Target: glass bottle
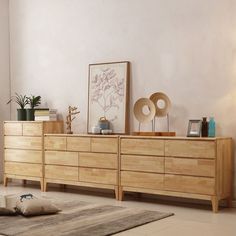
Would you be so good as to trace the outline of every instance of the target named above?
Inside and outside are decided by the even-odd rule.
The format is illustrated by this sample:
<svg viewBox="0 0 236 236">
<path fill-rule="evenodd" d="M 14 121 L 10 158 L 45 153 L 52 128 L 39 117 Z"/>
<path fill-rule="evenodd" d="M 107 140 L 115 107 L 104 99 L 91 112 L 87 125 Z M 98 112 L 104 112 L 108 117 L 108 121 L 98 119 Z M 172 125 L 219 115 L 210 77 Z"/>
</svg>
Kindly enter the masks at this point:
<svg viewBox="0 0 236 236">
<path fill-rule="evenodd" d="M 208 137 L 215 137 L 215 122 L 213 117 L 210 117 L 209 123 L 208 126 Z"/>
<path fill-rule="evenodd" d="M 203 117 L 202 124 L 202 130 L 201 131 L 202 137 L 208 137 L 208 125 L 207 118 L 205 117 Z"/>
</svg>

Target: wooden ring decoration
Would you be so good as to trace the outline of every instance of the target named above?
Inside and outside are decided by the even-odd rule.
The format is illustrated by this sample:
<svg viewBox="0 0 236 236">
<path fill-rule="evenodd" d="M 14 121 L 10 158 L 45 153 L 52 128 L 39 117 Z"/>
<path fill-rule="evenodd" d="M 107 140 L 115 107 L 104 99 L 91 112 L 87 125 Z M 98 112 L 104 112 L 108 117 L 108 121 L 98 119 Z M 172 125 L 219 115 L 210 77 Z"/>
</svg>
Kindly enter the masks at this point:
<svg viewBox="0 0 236 236">
<path fill-rule="evenodd" d="M 160 117 L 166 116 L 169 112 L 171 106 L 171 102 L 167 95 L 163 93 L 159 92 L 155 93 L 150 96 L 150 100 L 154 103 L 156 109 L 156 113 L 155 116 Z M 164 101 L 165 104 L 163 108 L 158 107 L 158 101 L 160 100 Z"/>
<path fill-rule="evenodd" d="M 137 100 L 134 106 L 134 114 L 136 119 L 141 123 L 145 123 L 149 122 L 154 119 L 156 113 L 156 109 L 154 104 L 150 99 L 146 98 L 141 98 Z M 144 114 L 143 109 L 144 106 L 147 106 L 149 110 L 149 112 L 148 114 Z"/>
</svg>

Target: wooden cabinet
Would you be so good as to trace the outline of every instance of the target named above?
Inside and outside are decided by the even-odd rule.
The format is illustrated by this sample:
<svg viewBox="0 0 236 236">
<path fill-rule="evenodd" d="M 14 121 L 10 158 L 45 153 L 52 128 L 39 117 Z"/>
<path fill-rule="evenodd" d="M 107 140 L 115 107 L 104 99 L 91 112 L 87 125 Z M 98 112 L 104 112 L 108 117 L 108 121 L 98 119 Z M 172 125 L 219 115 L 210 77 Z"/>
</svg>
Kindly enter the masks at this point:
<svg viewBox="0 0 236 236">
<path fill-rule="evenodd" d="M 140 192 L 172 196 L 211 200 L 213 209 L 216 213 L 218 209 L 218 202 L 222 199 L 227 199 L 230 205 L 232 194 L 232 142 L 231 138 L 189 138 L 167 137 L 148 137 L 126 136 L 120 136 L 120 186 L 119 197 L 121 201 L 125 191 Z"/>
<path fill-rule="evenodd" d="M 119 140 L 118 136 L 108 135 L 110 136 L 80 135 L 49 135 L 45 134 L 45 168 L 44 191 L 47 189 L 47 183 L 54 183 L 75 185 L 102 188 L 106 188 L 115 190 L 116 197 L 118 200 L 118 150 Z"/>
<path fill-rule="evenodd" d="M 31 122 L 23 121 L 5 121 L 4 124 L 4 185 L 6 186 L 9 178 L 13 178 L 27 180 L 33 180 L 40 181 L 41 185 L 41 189 L 43 189 L 43 154 L 44 138 L 43 134 L 47 131 L 54 133 L 63 133 L 63 122 L 59 121 L 45 121 L 41 122 L 35 121 Z"/>
</svg>

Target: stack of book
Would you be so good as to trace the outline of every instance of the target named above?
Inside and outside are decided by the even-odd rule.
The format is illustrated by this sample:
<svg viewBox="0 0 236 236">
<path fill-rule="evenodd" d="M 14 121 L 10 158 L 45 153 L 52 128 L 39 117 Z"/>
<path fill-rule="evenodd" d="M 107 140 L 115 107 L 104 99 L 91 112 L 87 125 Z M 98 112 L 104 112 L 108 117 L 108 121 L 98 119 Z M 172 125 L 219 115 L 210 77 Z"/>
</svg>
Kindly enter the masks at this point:
<svg viewBox="0 0 236 236">
<path fill-rule="evenodd" d="M 35 121 L 56 121 L 57 119 L 57 111 L 56 109 L 42 108 L 37 108 L 39 109 L 35 109 Z"/>
</svg>

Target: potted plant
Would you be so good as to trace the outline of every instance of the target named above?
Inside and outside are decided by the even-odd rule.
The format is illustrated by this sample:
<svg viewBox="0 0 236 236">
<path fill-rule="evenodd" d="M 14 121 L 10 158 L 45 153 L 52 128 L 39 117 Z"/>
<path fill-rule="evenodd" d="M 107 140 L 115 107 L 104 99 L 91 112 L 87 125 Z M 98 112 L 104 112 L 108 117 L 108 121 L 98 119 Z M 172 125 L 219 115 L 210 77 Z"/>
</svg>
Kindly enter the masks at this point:
<svg viewBox="0 0 236 236">
<path fill-rule="evenodd" d="M 41 104 L 41 96 L 36 96 L 32 95 L 29 97 L 27 97 L 28 105 L 29 103 L 30 107 L 29 109 L 26 109 L 26 120 L 29 121 L 33 121 L 35 117 L 34 116 L 34 112 L 35 112 L 34 108 Z"/>
<path fill-rule="evenodd" d="M 28 99 L 27 99 L 26 95 L 20 95 L 17 93 L 16 92 L 14 97 L 13 95 L 7 103 L 8 104 L 12 102 L 13 101 L 17 103 L 20 107 L 20 109 L 17 109 L 17 120 L 21 121 L 25 121 L 26 119 L 26 111 L 25 107 L 28 103 Z"/>
</svg>

